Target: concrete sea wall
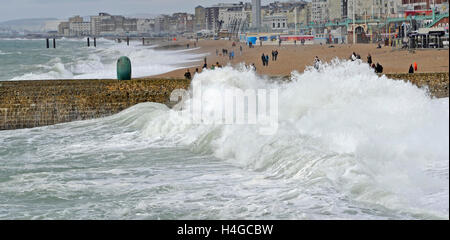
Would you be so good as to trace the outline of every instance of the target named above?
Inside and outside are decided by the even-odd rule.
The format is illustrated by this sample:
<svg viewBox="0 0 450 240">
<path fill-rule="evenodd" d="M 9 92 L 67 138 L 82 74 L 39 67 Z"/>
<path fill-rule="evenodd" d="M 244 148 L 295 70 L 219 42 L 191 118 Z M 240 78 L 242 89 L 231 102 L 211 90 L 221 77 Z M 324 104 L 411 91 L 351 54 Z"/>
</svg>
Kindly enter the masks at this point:
<svg viewBox="0 0 450 240">
<path fill-rule="evenodd" d="M 139 103 L 146 102 L 168 103 L 170 94 L 174 89 L 181 88 L 185 89 L 189 87 L 190 82 L 186 80 L 156 79 L 151 80 L 141 79 L 128 81 L 108 80 L 50 80 L 28 81 L 8 81 L 0 82 L 0 130 L 27 128 L 50 125 L 59 123 L 103 117 L 115 114 L 127 108 Z"/>
<path fill-rule="evenodd" d="M 443 72 L 441 73 L 419 73 L 409 74 L 405 73 L 397 74 L 385 74 L 388 78 L 392 79 L 396 79 L 408 81 L 420 87 L 428 87 L 429 93 L 433 96 L 438 98 L 449 97 L 449 72 Z"/>
<path fill-rule="evenodd" d="M 190 81 L 182 79 L 136 79 L 129 81 L 107 80 L 50 80 L 28 81 L 6 81 L 0 82 L 0 130 L 8 130 L 43 126 L 79 120 L 98 118 L 112 115 L 136 104 L 144 102 L 156 102 L 170 105 L 169 98 L 172 91 L 181 88 L 188 89 Z M 449 73 L 418 73 L 416 74 L 386 74 L 389 78 L 406 80 L 421 87 L 428 86 L 431 95 L 437 97 L 449 97 Z"/>
</svg>

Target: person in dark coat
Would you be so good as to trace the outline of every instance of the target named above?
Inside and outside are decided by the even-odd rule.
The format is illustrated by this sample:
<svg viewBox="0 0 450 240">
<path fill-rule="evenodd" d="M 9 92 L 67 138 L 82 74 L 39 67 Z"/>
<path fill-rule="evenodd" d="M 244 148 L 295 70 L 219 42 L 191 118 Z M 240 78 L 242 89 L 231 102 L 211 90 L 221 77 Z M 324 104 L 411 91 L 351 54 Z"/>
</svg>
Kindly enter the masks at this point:
<svg viewBox="0 0 450 240">
<path fill-rule="evenodd" d="M 263 65 L 264 67 L 266 64 L 266 55 L 265 57 L 264 52 L 261 57 Z"/>
<path fill-rule="evenodd" d="M 414 68 L 412 64 L 411 64 L 409 69 L 409 73 L 412 74 L 414 73 Z"/>
<path fill-rule="evenodd" d="M 186 72 L 184 75 L 185 78 L 189 80 L 191 80 L 192 77 L 190 72 L 188 68 Z"/>
<path fill-rule="evenodd" d="M 372 64 L 372 58 L 370 54 L 368 54 L 367 59 L 368 64 L 371 66 Z"/>
<path fill-rule="evenodd" d="M 378 73 L 382 73 L 383 72 L 383 68 L 381 64 L 377 63 L 375 68 L 375 72 Z"/>
<path fill-rule="evenodd" d="M 269 56 L 267 55 L 265 56 L 266 60 L 266 66 L 270 65 L 269 64 Z"/>
</svg>

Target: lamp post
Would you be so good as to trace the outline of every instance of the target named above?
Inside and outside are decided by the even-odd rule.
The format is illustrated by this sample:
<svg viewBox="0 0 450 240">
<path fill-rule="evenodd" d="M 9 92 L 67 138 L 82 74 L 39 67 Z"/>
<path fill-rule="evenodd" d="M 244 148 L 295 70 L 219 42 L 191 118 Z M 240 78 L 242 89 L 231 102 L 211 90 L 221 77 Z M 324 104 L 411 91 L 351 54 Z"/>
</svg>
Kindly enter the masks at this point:
<svg viewBox="0 0 450 240">
<path fill-rule="evenodd" d="M 295 34 L 293 35 L 297 35 L 297 7 L 295 7 Z"/>
</svg>

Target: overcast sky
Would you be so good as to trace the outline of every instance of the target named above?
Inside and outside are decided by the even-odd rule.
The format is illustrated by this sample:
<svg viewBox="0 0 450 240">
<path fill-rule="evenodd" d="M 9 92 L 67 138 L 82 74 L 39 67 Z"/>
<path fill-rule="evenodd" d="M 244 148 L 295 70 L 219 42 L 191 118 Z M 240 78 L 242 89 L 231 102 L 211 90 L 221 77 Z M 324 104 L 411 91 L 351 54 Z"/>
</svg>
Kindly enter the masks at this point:
<svg viewBox="0 0 450 240">
<path fill-rule="evenodd" d="M 218 3 L 237 3 L 239 0 L 232 1 L 228 0 L 0 0 L 0 22 L 8 20 L 27 18 L 52 18 L 65 19 L 73 15 L 78 15 L 85 16 L 96 15 L 100 12 L 106 12 L 112 14 L 158 14 L 163 13 L 186 12 L 194 13 L 194 9 L 197 5 L 208 6 Z M 262 4 L 266 4 L 274 1 L 268 0 L 262 0 Z M 251 2 L 251 0 L 240 0 L 244 2 Z"/>
</svg>

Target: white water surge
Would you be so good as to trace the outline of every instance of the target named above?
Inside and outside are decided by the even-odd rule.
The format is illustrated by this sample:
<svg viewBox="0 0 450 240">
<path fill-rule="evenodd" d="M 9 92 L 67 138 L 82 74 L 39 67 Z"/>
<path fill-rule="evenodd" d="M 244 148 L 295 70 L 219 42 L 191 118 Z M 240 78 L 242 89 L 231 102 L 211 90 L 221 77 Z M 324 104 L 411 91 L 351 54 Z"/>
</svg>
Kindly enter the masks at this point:
<svg viewBox="0 0 450 240">
<path fill-rule="evenodd" d="M 142 103 L 109 118 L 63 124 L 41 128 L 0 132 L 0 162 L 5 165 L 0 172 L 0 218 L 78 218 L 227 219 L 449 219 L 449 100 L 430 98 L 426 91 L 410 84 L 377 76 L 365 63 L 335 61 L 318 71 L 310 69 L 301 74 L 293 72 L 291 83 L 273 83 L 242 67 L 208 70 L 195 76 L 193 82 L 201 82 L 203 89 L 279 89 L 278 131 L 273 135 L 260 135 L 255 125 L 214 125 L 190 124 L 190 114 L 183 115 L 160 104 Z M 202 99 L 207 111 L 222 107 L 220 98 Z"/>
<path fill-rule="evenodd" d="M 56 41 L 56 49 L 51 48 L 47 49 L 45 45 L 45 39 L 27 40 L 29 39 L 0 39 L 0 70 L 2 73 L 0 76 L 0 81 L 11 80 L 40 80 L 63 79 L 85 79 L 90 78 L 94 79 L 111 78 L 116 78 L 116 69 L 117 59 L 122 56 L 126 56 L 130 58 L 132 65 L 132 77 L 143 77 L 165 73 L 177 69 L 194 61 L 202 60 L 204 55 L 192 53 L 193 49 L 173 51 L 174 50 L 155 50 L 156 46 L 142 46 L 141 42 L 131 41 L 129 46 L 125 43 L 118 44 L 113 41 L 101 38 L 97 39 L 97 47 L 93 47 L 93 41 L 91 38 L 91 47 L 86 46 L 87 39 L 67 39 L 63 38 Z"/>
</svg>

